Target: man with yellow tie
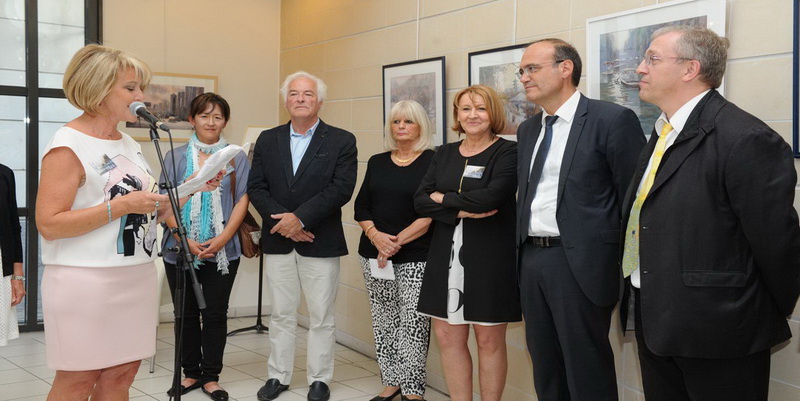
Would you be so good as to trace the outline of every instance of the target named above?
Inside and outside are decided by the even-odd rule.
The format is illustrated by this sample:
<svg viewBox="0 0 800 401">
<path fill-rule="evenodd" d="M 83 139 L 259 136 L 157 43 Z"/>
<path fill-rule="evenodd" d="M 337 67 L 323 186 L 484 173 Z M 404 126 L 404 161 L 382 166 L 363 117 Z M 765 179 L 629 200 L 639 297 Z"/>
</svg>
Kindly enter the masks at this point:
<svg viewBox="0 0 800 401">
<path fill-rule="evenodd" d="M 797 179 L 791 150 L 787 143 L 764 123 L 726 100 L 717 92 L 725 70 L 728 41 L 708 29 L 681 26 L 657 29 L 637 71 L 641 75 L 640 98 L 659 107 L 663 112 L 643 153 L 623 206 L 625 232 L 622 269 L 634 290 L 636 335 L 646 401 L 767 400 L 771 347 L 791 337 L 786 317 L 792 313 L 800 291 L 797 280 L 800 269 L 800 229 L 793 203 Z"/>
</svg>

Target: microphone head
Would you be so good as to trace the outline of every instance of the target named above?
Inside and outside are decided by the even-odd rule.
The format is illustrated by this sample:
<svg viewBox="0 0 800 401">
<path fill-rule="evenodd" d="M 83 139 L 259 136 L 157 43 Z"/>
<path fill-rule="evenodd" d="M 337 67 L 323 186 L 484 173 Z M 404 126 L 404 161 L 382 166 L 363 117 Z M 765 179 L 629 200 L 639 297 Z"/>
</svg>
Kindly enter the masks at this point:
<svg viewBox="0 0 800 401">
<path fill-rule="evenodd" d="M 132 115 L 137 116 L 138 116 L 137 111 L 138 109 L 146 107 L 144 103 L 142 102 L 137 101 L 130 104 L 129 109 Z"/>
</svg>

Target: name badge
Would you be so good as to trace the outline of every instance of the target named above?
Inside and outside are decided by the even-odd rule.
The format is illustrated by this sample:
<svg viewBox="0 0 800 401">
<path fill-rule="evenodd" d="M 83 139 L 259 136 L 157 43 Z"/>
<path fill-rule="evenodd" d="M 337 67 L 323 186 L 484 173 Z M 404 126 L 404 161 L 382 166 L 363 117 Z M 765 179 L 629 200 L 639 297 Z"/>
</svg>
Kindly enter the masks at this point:
<svg viewBox="0 0 800 401">
<path fill-rule="evenodd" d="M 466 165 L 463 175 L 464 178 L 468 178 L 481 179 L 485 170 L 485 166 L 480 166 Z"/>
</svg>

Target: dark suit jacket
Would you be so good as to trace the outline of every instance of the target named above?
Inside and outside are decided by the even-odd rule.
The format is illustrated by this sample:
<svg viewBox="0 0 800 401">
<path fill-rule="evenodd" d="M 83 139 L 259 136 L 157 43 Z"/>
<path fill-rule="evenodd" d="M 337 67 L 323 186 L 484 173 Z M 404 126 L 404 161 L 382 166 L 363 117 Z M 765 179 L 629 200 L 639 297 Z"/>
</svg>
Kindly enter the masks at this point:
<svg viewBox="0 0 800 401">
<path fill-rule="evenodd" d="M 642 207 L 640 217 L 640 253 L 642 333 L 650 350 L 659 355 L 705 358 L 723 358 L 740 357 L 766 349 L 791 337 L 785 317 L 791 314 L 798 297 L 798 273 L 800 269 L 800 231 L 797 214 L 793 206 L 796 175 L 791 149 L 780 136 L 761 121 L 727 101 L 713 89 L 693 110 L 684 129 L 664 155 L 651 190 Z M 628 190 L 624 207 L 626 224 L 635 193 L 654 148 L 656 136 L 655 132 L 640 158 L 637 171 Z"/>
<path fill-rule="evenodd" d="M 7 276 L 13 274 L 13 264 L 23 262 L 23 251 L 21 239 L 21 228 L 17 208 L 15 185 L 15 181 L 13 171 L 4 165 L 0 165 L 0 246 L 2 250 L 2 268 L 3 276 Z"/>
<path fill-rule="evenodd" d="M 351 197 L 355 186 L 357 169 L 357 153 L 355 137 L 350 132 L 325 124 L 321 119 L 295 175 L 292 170 L 289 123 L 261 132 L 255 146 L 252 166 L 248 180 L 248 193 L 251 201 L 263 219 L 261 247 L 266 254 L 286 254 L 295 249 L 300 255 L 311 257 L 334 257 L 348 254 L 341 219 L 341 208 Z M 314 241 L 297 243 L 276 233 L 271 235 L 269 231 L 278 222 L 269 215 L 291 211 L 302 221 L 305 229 L 315 235 Z"/>
<path fill-rule="evenodd" d="M 556 217 L 562 241 L 571 270 L 586 296 L 597 306 L 612 306 L 619 300 L 621 276 L 619 261 L 619 247 L 621 207 L 625 191 L 634 171 L 639 152 L 646 142 L 638 118 L 631 110 L 612 103 L 589 99 L 581 95 L 569 135 L 560 171 Z M 534 148 L 541 130 L 541 114 L 537 114 L 520 125 L 517 136 L 519 144 L 518 163 L 518 178 L 517 233 L 518 245 L 522 244 L 527 237 L 529 222 L 524 217 L 524 208 L 530 208 L 530 204 L 523 201 L 528 189 L 528 181 Z"/>
</svg>

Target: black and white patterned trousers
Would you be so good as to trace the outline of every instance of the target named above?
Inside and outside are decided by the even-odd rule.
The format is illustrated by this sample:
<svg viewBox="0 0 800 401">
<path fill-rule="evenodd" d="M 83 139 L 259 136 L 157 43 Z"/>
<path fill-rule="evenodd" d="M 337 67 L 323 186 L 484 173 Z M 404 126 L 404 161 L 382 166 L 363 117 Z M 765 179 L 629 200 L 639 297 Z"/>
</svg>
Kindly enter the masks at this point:
<svg viewBox="0 0 800 401">
<path fill-rule="evenodd" d="M 394 263 L 395 280 L 376 279 L 371 276 L 368 260 L 360 256 L 366 287 L 369 293 L 377 358 L 384 386 L 400 386 L 403 395 L 424 395 L 426 380 L 426 361 L 428 352 L 430 333 L 430 318 L 416 312 L 426 262 Z"/>
</svg>

